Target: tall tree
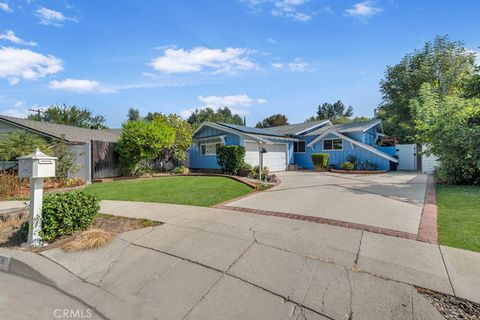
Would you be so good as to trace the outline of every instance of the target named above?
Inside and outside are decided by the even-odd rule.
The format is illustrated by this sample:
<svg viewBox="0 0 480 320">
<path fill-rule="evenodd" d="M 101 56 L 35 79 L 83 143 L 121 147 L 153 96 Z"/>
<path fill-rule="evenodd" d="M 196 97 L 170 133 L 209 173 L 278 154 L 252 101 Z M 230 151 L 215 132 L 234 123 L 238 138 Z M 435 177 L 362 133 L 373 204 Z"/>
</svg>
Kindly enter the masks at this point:
<svg viewBox="0 0 480 320">
<path fill-rule="evenodd" d="M 128 121 L 134 121 L 139 120 L 141 119 L 139 110 L 136 108 L 130 108 L 127 115 Z"/>
<path fill-rule="evenodd" d="M 225 108 L 220 108 L 216 110 L 209 108 L 201 109 L 197 109 L 188 117 L 187 122 L 191 124 L 191 125 L 195 127 L 199 126 L 202 122 L 206 121 L 215 122 L 220 122 L 232 124 L 243 125 L 243 121 L 242 117 L 237 114 L 233 114 L 228 107 L 223 107 Z"/>
<path fill-rule="evenodd" d="M 318 106 L 317 115 L 311 117 L 307 119 L 308 122 L 312 121 L 321 120 L 329 120 L 333 123 L 343 123 L 350 122 L 350 118 L 353 114 L 353 107 L 349 106 L 347 109 L 344 104 L 340 99 L 334 103 L 324 103 Z"/>
<path fill-rule="evenodd" d="M 276 114 L 263 119 L 260 123 L 259 121 L 256 125 L 257 128 L 265 128 L 281 126 L 289 124 L 288 119 L 285 115 L 281 114 Z"/>
<path fill-rule="evenodd" d="M 385 130 L 390 134 L 399 136 L 403 142 L 414 142 L 416 134 L 412 109 L 410 105 L 411 100 L 418 97 L 421 86 L 425 83 L 429 83 L 434 91 L 442 98 L 450 94 L 458 93 L 462 88 L 466 80 L 471 77 L 475 70 L 475 54 L 465 47 L 463 43 L 449 41 L 448 36 L 439 36 L 432 42 L 427 42 L 422 49 L 414 51 L 408 54 L 397 64 L 393 66 L 388 66 L 385 72 L 385 77 L 380 83 L 380 90 L 382 94 L 382 101 L 379 108 L 378 117 L 384 120 Z"/>
<path fill-rule="evenodd" d="M 419 92 L 419 97 L 411 101 L 412 112 L 414 116 L 417 135 L 417 141 L 427 144 L 426 154 L 433 154 L 438 157 L 440 165 L 438 172 L 440 179 L 449 183 L 462 184 L 480 184 L 480 98 L 465 99 L 459 95 L 450 95 L 442 97 L 440 93 L 429 83 L 424 83 Z"/>
<path fill-rule="evenodd" d="M 41 111 L 36 114 L 29 115 L 27 119 L 52 123 L 61 124 L 93 129 L 97 129 L 108 128 L 105 124 L 106 118 L 101 115 L 93 115 L 91 111 L 85 108 L 80 108 L 76 106 L 68 106 L 64 104 L 62 105 L 52 105 Z"/>
</svg>

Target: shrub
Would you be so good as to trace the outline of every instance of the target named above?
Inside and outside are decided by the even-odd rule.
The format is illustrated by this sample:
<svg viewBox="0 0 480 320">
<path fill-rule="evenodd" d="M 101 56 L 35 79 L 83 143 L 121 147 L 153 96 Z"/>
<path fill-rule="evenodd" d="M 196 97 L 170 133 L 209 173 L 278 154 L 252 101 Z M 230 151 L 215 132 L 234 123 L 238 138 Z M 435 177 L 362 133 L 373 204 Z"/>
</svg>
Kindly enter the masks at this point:
<svg viewBox="0 0 480 320">
<path fill-rule="evenodd" d="M 367 171 L 376 171 L 378 168 L 378 164 L 374 163 L 369 160 L 366 160 L 364 164 L 366 172 Z"/>
<path fill-rule="evenodd" d="M 354 156 L 353 155 L 349 155 L 347 158 L 347 161 L 353 164 L 355 170 L 357 170 L 359 167 L 359 163 L 358 159 Z"/>
<path fill-rule="evenodd" d="M 253 167 L 248 175 L 248 177 L 252 178 L 253 179 L 258 179 L 259 175 L 259 166 L 254 166 L 256 167 Z M 264 180 L 269 174 L 269 170 L 267 166 L 264 166 L 262 172 L 262 174 L 260 180 Z"/>
<path fill-rule="evenodd" d="M 0 173 L 0 200 L 2 200 L 6 199 L 6 198 L 14 195 L 16 190 L 21 186 L 21 181 L 16 175 L 8 173 Z"/>
<path fill-rule="evenodd" d="M 221 168 L 223 172 L 227 174 L 236 175 L 245 165 L 244 161 L 245 157 L 245 148 L 242 146 L 235 146 L 222 146 L 217 149 L 217 161 Z"/>
<path fill-rule="evenodd" d="M 346 170 L 348 170 L 349 171 L 354 169 L 354 164 L 348 161 L 344 162 L 340 165 L 341 169 Z"/>
<path fill-rule="evenodd" d="M 173 172 L 175 174 L 187 174 L 189 173 L 189 169 L 183 166 L 179 166 L 175 168 L 174 167 Z"/>
<path fill-rule="evenodd" d="M 327 167 L 328 165 L 329 158 L 329 154 L 327 153 L 316 153 L 311 155 L 312 162 L 315 167 L 319 169 L 323 169 Z"/>
<path fill-rule="evenodd" d="M 94 196 L 84 192 L 71 191 L 69 192 L 50 194 L 46 196 L 43 202 L 42 213 L 42 229 L 41 234 L 42 240 L 48 242 L 62 236 L 69 235 L 78 230 L 84 230 L 90 227 L 100 209 L 99 200 Z"/>
</svg>

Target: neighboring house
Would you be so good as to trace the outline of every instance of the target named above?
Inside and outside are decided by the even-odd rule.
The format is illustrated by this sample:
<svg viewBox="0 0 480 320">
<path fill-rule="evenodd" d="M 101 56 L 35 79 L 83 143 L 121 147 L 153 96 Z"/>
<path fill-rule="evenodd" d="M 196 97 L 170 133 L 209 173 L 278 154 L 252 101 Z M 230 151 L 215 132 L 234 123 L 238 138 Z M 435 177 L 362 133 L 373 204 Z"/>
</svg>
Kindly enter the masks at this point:
<svg viewBox="0 0 480 320">
<path fill-rule="evenodd" d="M 384 134 L 381 120 L 376 119 L 367 122 L 333 125 L 327 120 L 309 122 L 262 129 L 222 123 L 205 122 L 194 132 L 192 145 L 189 151 L 188 166 L 193 169 L 219 169 L 216 156 L 216 149 L 222 145 L 235 145 L 244 146 L 246 150 L 246 162 L 253 166 L 258 165 L 260 157 L 259 148 L 265 148 L 268 153 L 264 153 L 263 163 L 272 171 L 286 171 L 289 165 L 295 165 L 300 168 L 310 169 L 314 168 L 311 158 L 312 153 L 329 153 L 329 164 L 337 168 L 353 154 L 360 162 L 368 161 L 377 165 L 379 170 L 390 170 L 399 162 L 395 155 L 395 147 L 380 147 L 376 145 Z"/>
<path fill-rule="evenodd" d="M 85 180 L 89 182 L 93 179 L 116 176 L 120 175 L 120 166 L 118 159 L 115 155 L 115 143 L 118 139 L 120 134 L 120 129 L 100 129 L 100 130 L 81 128 L 72 126 L 48 123 L 0 115 L 0 139 L 5 135 L 12 131 L 19 130 L 24 130 L 43 137 L 50 141 L 55 140 L 64 140 L 77 155 L 76 162 L 80 170 L 73 177 Z"/>
</svg>

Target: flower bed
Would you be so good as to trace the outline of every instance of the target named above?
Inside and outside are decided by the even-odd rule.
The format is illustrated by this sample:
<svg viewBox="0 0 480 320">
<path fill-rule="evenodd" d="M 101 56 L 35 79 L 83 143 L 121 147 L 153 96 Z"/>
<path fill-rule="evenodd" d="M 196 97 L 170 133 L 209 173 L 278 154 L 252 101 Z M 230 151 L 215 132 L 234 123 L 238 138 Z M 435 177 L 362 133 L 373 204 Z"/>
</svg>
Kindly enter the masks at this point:
<svg viewBox="0 0 480 320">
<path fill-rule="evenodd" d="M 330 169 L 330 172 L 336 173 L 349 174 L 376 174 L 385 173 L 388 171 L 384 170 L 372 170 L 368 171 L 362 170 L 344 170 L 334 169 Z"/>
</svg>

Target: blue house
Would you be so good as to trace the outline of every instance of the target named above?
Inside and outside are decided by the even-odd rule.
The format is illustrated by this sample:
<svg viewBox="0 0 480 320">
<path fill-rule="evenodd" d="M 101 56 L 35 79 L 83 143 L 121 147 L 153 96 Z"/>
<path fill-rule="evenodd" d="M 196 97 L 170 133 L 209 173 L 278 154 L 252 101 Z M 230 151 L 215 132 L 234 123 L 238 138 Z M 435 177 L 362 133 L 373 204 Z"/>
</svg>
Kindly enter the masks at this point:
<svg viewBox="0 0 480 320">
<path fill-rule="evenodd" d="M 329 165 L 339 168 L 342 163 L 348 160 L 349 156 L 354 156 L 361 163 L 371 163 L 380 170 L 389 170 L 397 161 L 395 147 L 379 147 L 377 143 L 384 134 L 381 120 L 376 119 L 367 122 L 332 125 L 329 120 L 324 120 L 267 128 L 255 128 L 230 124 L 205 122 L 194 132 L 192 145 L 188 155 L 188 166 L 192 169 L 206 169 L 210 170 L 219 169 L 216 156 L 216 149 L 223 145 L 235 145 L 244 146 L 246 150 L 245 161 L 253 166 L 259 165 L 260 155 L 259 150 L 264 149 L 268 152 L 263 154 L 263 164 L 268 167 L 271 172 L 288 170 L 288 165 L 295 165 L 300 168 L 309 169 L 314 168 L 311 158 L 312 153 L 329 153 Z"/>
</svg>

